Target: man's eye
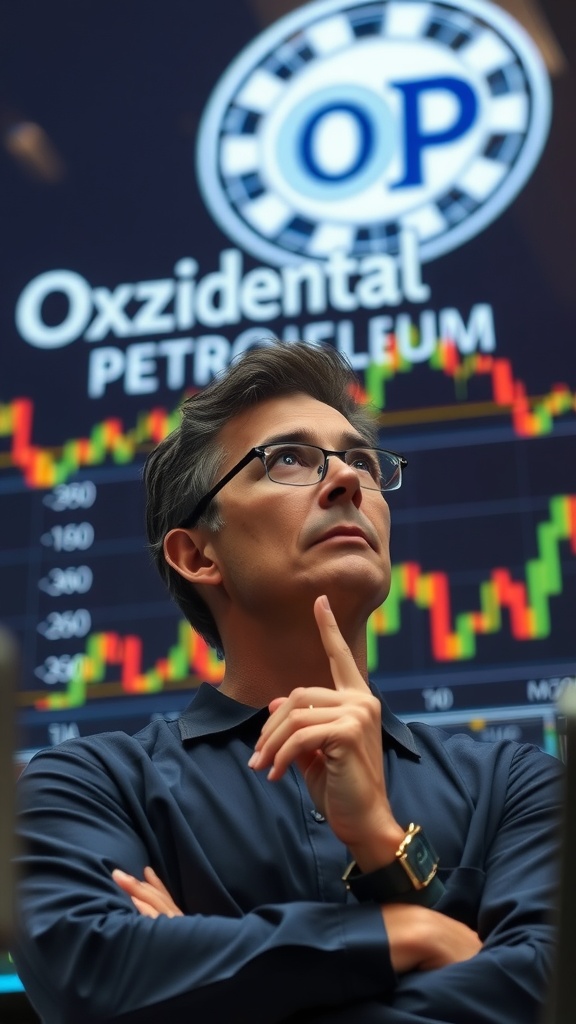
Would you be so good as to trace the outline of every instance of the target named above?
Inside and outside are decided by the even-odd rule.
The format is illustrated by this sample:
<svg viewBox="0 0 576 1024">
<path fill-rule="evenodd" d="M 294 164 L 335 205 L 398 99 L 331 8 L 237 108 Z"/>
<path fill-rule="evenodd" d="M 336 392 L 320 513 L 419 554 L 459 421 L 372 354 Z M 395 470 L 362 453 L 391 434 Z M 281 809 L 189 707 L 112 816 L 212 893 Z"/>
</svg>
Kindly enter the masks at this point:
<svg viewBox="0 0 576 1024">
<path fill-rule="evenodd" d="M 287 472 L 292 469 L 297 469 L 303 466 L 310 466 L 310 453 L 308 453 L 297 444 L 295 445 L 291 444 L 286 447 L 280 447 L 269 453 L 266 459 L 266 464 L 270 470 L 276 470 L 276 472 L 286 471 Z"/>
<path fill-rule="evenodd" d="M 378 480 L 380 476 L 380 466 L 378 461 L 373 455 L 357 452 L 359 453 L 350 453 L 347 461 L 357 472 L 368 473 L 374 480 Z"/>
<path fill-rule="evenodd" d="M 291 447 L 276 450 L 268 455 L 267 461 L 269 468 L 274 467 L 284 467 L 289 468 L 293 466 L 299 466 L 304 465 L 306 461 L 303 452 L 298 448 Z"/>
</svg>

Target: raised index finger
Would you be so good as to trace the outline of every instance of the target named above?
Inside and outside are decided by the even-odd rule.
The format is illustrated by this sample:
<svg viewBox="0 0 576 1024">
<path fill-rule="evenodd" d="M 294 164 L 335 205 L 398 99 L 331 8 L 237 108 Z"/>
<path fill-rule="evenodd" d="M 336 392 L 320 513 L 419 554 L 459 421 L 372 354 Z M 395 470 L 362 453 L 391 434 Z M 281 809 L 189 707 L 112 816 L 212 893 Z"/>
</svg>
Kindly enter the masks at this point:
<svg viewBox="0 0 576 1024">
<path fill-rule="evenodd" d="M 341 634 L 327 597 L 323 595 L 316 599 L 314 606 L 314 613 L 324 648 L 329 659 L 332 676 L 336 690 L 353 689 L 366 690 L 366 683 L 357 666 L 351 651 Z"/>
</svg>

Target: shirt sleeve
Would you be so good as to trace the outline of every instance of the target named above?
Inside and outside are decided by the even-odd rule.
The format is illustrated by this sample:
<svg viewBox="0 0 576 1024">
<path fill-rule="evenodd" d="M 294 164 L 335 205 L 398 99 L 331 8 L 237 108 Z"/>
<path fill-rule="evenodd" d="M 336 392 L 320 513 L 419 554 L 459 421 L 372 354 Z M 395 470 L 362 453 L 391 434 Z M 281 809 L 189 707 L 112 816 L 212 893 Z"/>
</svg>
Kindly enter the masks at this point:
<svg viewBox="0 0 576 1024">
<path fill-rule="evenodd" d="M 210 1020 L 274 1024 L 306 1008 L 347 1004 L 392 990 L 395 982 L 379 907 L 300 902 L 262 906 L 242 916 L 199 915 L 151 919 L 140 915 L 110 877 L 115 865 L 137 873 L 134 866 L 149 863 L 137 822 L 130 819 L 107 772 L 67 744 L 36 757 L 20 779 L 20 927 L 14 951 L 15 962 L 29 997 L 46 1024 L 101 1024 L 156 1024 L 162 1018 L 173 1023 Z"/>
<path fill-rule="evenodd" d="M 472 1024 L 535 1024 L 540 1020 L 551 977 L 555 939 L 554 910 L 558 877 L 558 851 L 562 766 L 557 760 L 529 746 L 520 746 L 511 759 L 503 810 L 487 850 L 476 921 L 466 921 L 477 929 L 484 946 L 474 958 L 433 972 L 407 974 L 400 979 L 384 1019 L 387 1024 Z M 442 900 L 436 908 L 442 911 Z"/>
</svg>

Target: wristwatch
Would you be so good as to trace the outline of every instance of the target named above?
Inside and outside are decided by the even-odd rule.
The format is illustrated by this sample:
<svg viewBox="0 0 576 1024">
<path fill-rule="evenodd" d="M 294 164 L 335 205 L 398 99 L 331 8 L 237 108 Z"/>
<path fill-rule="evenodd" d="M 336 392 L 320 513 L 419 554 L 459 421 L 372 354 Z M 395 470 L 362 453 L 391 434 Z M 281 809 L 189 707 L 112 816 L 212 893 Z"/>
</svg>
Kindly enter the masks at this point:
<svg viewBox="0 0 576 1024">
<path fill-rule="evenodd" d="M 444 887 L 437 875 L 439 858 L 431 843 L 427 838 L 421 826 L 410 823 L 392 863 L 375 871 L 364 874 L 360 871 L 355 861 L 348 866 L 342 878 L 346 886 L 360 902 L 372 901 L 381 903 L 400 902 L 410 902 L 430 907 L 436 903 L 444 891 Z"/>
</svg>

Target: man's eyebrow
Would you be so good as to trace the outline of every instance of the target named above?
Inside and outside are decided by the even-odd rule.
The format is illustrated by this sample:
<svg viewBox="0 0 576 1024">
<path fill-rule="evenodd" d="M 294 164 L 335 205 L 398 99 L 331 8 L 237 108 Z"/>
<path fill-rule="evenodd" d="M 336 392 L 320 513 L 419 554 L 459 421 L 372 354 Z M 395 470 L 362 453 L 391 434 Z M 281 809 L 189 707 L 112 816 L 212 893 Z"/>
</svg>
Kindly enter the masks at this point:
<svg viewBox="0 0 576 1024">
<path fill-rule="evenodd" d="M 291 442 L 314 445 L 318 445 L 310 431 L 299 428 L 294 429 L 270 436 L 260 443 L 259 447 L 264 447 L 268 445 L 287 442 Z M 352 431 L 345 432 L 340 435 L 343 450 L 349 447 L 372 447 L 371 442 L 358 433 Z"/>
</svg>

